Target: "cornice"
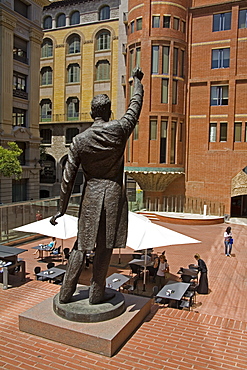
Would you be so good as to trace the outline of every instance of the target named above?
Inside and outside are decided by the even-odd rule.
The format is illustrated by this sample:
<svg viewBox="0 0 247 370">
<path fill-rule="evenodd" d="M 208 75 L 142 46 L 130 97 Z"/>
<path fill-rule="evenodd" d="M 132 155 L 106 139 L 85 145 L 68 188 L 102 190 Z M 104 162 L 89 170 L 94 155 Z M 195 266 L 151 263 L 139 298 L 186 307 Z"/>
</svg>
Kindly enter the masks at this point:
<svg viewBox="0 0 247 370">
<path fill-rule="evenodd" d="M 0 25 L 5 27 L 8 28 L 13 31 L 15 29 L 17 21 L 15 17 L 13 16 L 8 12 L 3 9 L 0 9 Z"/>
</svg>

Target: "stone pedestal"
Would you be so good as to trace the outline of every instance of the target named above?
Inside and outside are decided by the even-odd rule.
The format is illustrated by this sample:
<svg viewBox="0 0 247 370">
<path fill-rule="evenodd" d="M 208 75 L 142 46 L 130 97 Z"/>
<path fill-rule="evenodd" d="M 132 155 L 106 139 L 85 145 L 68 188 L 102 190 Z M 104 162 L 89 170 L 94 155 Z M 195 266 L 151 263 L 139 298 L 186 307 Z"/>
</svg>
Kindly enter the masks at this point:
<svg viewBox="0 0 247 370">
<path fill-rule="evenodd" d="M 128 339 L 135 331 L 143 321 L 145 317 L 149 314 L 151 307 L 151 299 L 128 294 L 123 294 L 125 301 L 125 310 L 121 315 L 109 320 L 100 322 L 86 323 L 70 321 L 60 317 L 53 311 L 53 296 L 40 303 L 30 309 L 19 315 L 19 329 L 25 332 L 58 342 L 107 356 L 112 356 Z"/>
</svg>

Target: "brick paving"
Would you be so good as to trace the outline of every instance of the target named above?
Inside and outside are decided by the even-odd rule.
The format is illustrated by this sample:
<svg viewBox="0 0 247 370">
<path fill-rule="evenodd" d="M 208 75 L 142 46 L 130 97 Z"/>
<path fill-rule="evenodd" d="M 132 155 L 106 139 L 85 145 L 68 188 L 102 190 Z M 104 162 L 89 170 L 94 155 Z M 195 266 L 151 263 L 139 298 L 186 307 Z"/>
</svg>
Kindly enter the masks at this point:
<svg viewBox="0 0 247 370">
<path fill-rule="evenodd" d="M 111 370 L 124 369 L 163 369 L 167 370 L 174 369 L 181 370 L 194 369 L 198 370 L 205 369 L 247 369 L 247 312 L 246 308 L 247 284 L 247 250 L 245 246 L 247 227 L 242 225 L 231 225 L 234 237 L 233 257 L 229 258 L 224 256 L 223 233 L 227 224 L 207 226 L 189 226 L 158 223 L 162 225 L 202 241 L 203 243 L 183 246 L 172 246 L 156 249 L 161 252 L 165 249 L 172 273 L 175 277 L 180 266 L 185 266 L 194 262 L 193 256 L 197 251 L 208 264 L 210 295 L 198 295 L 196 307 L 191 311 L 168 308 L 153 304 L 151 312 L 141 326 L 115 356 L 109 358 L 18 331 L 18 314 L 58 292 L 60 287 L 56 284 L 34 280 L 33 271 L 34 266 L 39 265 L 45 268 L 45 264 L 38 262 L 34 258 L 31 247 L 38 243 L 34 241 L 24 246 L 29 250 L 21 256 L 27 261 L 27 282 L 23 284 L 18 283 L 18 277 L 11 277 L 12 287 L 7 290 L 2 290 L 0 285 L 0 322 L 1 326 L 0 339 L 0 368 L 7 369 L 57 369 L 61 370 L 72 369 L 107 369 Z M 113 262 L 108 274 L 116 271 L 125 273 L 124 264 L 117 268 L 118 254 L 113 255 Z M 132 251 L 126 249 L 121 256 L 122 260 L 127 262 L 131 256 Z M 85 270 L 85 284 L 90 276 L 90 270 Z M 65 246 L 74 244 L 67 240 Z"/>
</svg>

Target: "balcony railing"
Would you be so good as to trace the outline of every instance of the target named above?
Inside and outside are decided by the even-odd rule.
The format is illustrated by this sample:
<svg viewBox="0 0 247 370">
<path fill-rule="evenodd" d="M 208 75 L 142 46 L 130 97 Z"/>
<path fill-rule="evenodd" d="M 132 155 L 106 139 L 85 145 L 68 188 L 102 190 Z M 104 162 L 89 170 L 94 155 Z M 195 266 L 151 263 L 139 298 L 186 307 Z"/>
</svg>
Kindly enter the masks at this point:
<svg viewBox="0 0 247 370">
<path fill-rule="evenodd" d="M 40 122 L 72 122 L 76 121 L 91 122 L 92 120 L 92 119 L 89 113 L 78 113 L 78 115 L 75 115 L 70 117 L 69 118 L 67 114 L 55 114 L 44 116 L 40 116 Z"/>
<path fill-rule="evenodd" d="M 24 99 L 26 99 L 27 101 L 28 97 L 28 93 L 22 90 L 20 90 L 14 89 L 13 92 L 13 96 Z"/>
<path fill-rule="evenodd" d="M 24 57 L 25 56 L 21 56 L 19 55 L 14 53 L 13 56 L 14 59 L 26 64 L 28 64 L 28 58 Z"/>
</svg>

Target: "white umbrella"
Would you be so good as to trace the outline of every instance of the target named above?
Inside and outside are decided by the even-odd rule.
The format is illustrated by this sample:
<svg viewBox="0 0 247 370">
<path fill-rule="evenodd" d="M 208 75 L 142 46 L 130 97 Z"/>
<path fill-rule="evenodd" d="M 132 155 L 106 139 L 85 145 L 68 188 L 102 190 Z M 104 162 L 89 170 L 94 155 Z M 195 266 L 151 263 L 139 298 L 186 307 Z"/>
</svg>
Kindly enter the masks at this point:
<svg viewBox="0 0 247 370">
<path fill-rule="evenodd" d="M 188 244 L 196 243 L 200 243 L 200 241 L 187 236 L 169 229 L 165 227 L 152 223 L 148 218 L 142 215 L 131 212 L 129 212 L 128 235 L 126 245 L 135 250 L 145 250 L 144 275 L 143 290 L 145 290 L 146 275 L 147 253 L 147 249 L 171 245 Z"/>
<path fill-rule="evenodd" d="M 51 216 L 47 218 L 31 223 L 15 228 L 14 230 L 18 231 L 34 233 L 45 235 L 51 237 L 55 237 L 62 240 L 62 250 L 63 248 L 63 240 L 71 238 L 77 235 L 78 229 L 78 218 L 70 215 L 65 214 L 56 220 L 57 224 L 55 226 L 50 223 Z"/>
</svg>

